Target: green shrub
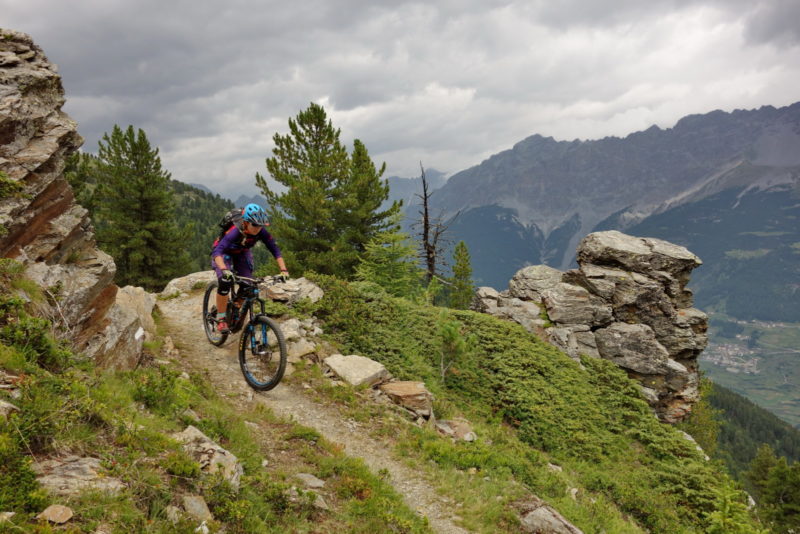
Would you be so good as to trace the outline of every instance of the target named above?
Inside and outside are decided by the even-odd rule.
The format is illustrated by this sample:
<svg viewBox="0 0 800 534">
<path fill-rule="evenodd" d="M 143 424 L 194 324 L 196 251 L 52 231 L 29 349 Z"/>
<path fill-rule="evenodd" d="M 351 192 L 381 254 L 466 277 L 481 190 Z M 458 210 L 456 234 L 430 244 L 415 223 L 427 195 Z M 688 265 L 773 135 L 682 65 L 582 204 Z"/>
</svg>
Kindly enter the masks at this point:
<svg viewBox="0 0 800 534">
<path fill-rule="evenodd" d="M 16 434 L 9 424 L 4 424 L 0 419 L 0 510 L 22 513 L 29 512 L 29 513 L 38 512 L 49 504 L 49 499 L 46 492 L 40 488 L 33 471 L 30 466 L 30 458 L 22 455 Z"/>
<path fill-rule="evenodd" d="M 200 464 L 183 451 L 175 451 L 170 453 L 160 461 L 160 465 L 171 475 L 182 478 L 198 478 L 201 472 Z"/>
<path fill-rule="evenodd" d="M 20 196 L 21 192 L 24 188 L 23 184 L 18 181 L 9 178 L 7 174 L 0 170 L 0 200 L 16 196 Z"/>
</svg>

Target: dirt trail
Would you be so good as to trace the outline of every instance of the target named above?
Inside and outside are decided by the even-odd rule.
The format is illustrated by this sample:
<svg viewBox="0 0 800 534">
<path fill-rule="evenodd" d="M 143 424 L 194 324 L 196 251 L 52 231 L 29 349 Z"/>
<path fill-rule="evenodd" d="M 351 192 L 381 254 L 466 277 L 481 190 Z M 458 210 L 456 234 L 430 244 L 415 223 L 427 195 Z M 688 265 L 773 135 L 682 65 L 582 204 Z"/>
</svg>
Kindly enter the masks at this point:
<svg viewBox="0 0 800 534">
<path fill-rule="evenodd" d="M 195 293 L 159 302 L 170 335 L 181 349 L 182 361 L 195 370 L 208 370 L 219 393 L 242 406 L 253 401 L 263 403 L 279 416 L 291 419 L 302 425 L 313 428 L 328 440 L 342 445 L 346 454 L 363 460 L 374 473 L 384 468 L 390 475 L 389 481 L 403 497 L 408 506 L 427 518 L 434 532 L 445 534 L 465 534 L 470 532 L 454 524 L 453 503 L 439 496 L 431 485 L 414 471 L 388 455 L 390 445 L 368 435 L 368 430 L 359 423 L 342 415 L 336 408 L 317 403 L 299 388 L 283 383 L 271 391 L 260 393 L 253 390 L 245 383 L 239 368 L 236 352 L 237 334 L 218 349 L 207 342 L 199 317 L 202 304 L 202 292 Z"/>
</svg>

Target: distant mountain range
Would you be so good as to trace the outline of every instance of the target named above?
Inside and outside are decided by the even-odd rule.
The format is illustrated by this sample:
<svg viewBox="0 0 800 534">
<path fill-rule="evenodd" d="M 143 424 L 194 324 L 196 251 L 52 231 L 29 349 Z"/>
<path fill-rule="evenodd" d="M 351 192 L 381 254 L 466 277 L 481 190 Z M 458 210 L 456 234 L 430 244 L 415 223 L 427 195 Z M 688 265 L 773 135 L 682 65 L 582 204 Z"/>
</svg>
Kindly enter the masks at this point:
<svg viewBox="0 0 800 534">
<path fill-rule="evenodd" d="M 659 232 L 654 217 L 668 218 L 680 209 L 685 218 L 706 203 L 727 197 L 731 218 L 747 210 L 749 227 L 738 231 L 783 233 L 783 247 L 794 243 L 798 224 L 792 225 L 792 205 L 800 173 L 800 103 L 781 108 L 766 106 L 757 110 L 726 112 L 719 111 L 682 118 L 673 128 L 661 129 L 655 126 L 622 138 L 612 137 L 591 141 L 556 141 L 536 134 L 474 167 L 453 175 L 432 199 L 433 204 L 449 214 L 462 213 L 451 229 L 458 239 L 465 239 L 473 257 L 476 278 L 483 284 L 503 288 L 516 270 L 527 264 L 544 263 L 564 269 L 572 263 L 576 243 L 588 233 L 601 229 Z M 703 235 L 712 230 L 705 219 L 694 227 L 689 219 L 681 232 L 662 231 L 663 236 L 691 246 L 693 251 L 706 259 Z M 767 222 L 765 212 L 756 213 L 757 195 L 772 195 L 772 207 L 784 214 L 780 221 Z M 743 253 L 746 258 L 765 247 L 760 245 Z M 726 259 L 738 261 L 735 253 L 723 255 Z"/>
</svg>

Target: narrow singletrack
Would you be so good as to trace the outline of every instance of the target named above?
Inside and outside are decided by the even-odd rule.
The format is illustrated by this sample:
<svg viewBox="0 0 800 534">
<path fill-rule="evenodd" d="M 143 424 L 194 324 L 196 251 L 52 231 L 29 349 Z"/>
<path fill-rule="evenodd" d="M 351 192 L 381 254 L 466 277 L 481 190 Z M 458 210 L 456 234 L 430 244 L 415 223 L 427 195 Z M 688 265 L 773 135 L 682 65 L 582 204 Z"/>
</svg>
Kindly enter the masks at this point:
<svg viewBox="0 0 800 534">
<path fill-rule="evenodd" d="M 282 382 L 273 390 L 261 393 L 253 390 L 246 384 L 240 370 L 236 350 L 238 334 L 218 348 L 207 342 L 201 321 L 202 291 L 158 302 L 169 334 L 181 349 L 181 362 L 195 372 L 207 370 L 214 379 L 212 383 L 219 393 L 238 405 L 245 406 L 253 402 L 263 403 L 277 415 L 314 429 L 329 441 L 339 444 L 348 456 L 359 458 L 375 473 L 384 470 L 389 473 L 389 481 L 398 493 L 402 495 L 407 505 L 421 515 L 427 517 L 432 530 L 442 534 L 466 534 L 470 532 L 455 524 L 454 505 L 438 495 L 430 483 L 413 470 L 388 454 L 391 445 L 371 436 L 364 425 L 344 416 L 334 407 L 316 402 L 300 388 Z"/>
</svg>

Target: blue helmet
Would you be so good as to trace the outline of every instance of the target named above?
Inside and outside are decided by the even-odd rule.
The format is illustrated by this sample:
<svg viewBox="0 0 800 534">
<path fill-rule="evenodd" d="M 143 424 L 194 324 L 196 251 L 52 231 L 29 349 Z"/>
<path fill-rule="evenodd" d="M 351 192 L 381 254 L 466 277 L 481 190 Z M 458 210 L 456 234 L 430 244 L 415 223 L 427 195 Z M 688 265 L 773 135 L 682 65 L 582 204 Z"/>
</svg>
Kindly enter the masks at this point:
<svg viewBox="0 0 800 534">
<path fill-rule="evenodd" d="M 242 216 L 243 220 L 255 225 L 262 226 L 266 226 L 270 224 L 267 214 L 261 206 L 255 203 L 251 203 L 246 205 L 243 211 Z"/>
</svg>

